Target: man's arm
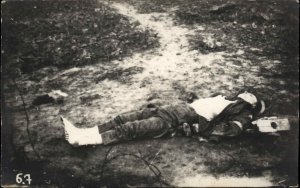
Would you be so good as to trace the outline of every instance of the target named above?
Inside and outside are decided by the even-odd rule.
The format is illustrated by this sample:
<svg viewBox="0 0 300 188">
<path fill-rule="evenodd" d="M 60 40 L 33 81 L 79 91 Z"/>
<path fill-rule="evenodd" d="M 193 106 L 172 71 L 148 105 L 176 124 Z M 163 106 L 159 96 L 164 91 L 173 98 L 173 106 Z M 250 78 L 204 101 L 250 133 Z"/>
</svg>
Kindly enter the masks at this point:
<svg viewBox="0 0 300 188">
<path fill-rule="evenodd" d="M 253 117 L 251 111 L 247 110 L 245 110 L 245 111 L 230 118 L 227 122 L 223 122 L 216 126 L 214 130 L 211 134 L 213 135 L 220 136 L 226 136 L 231 137 L 240 135 L 241 133 L 247 129 L 251 128 L 251 122 Z"/>
<path fill-rule="evenodd" d="M 243 112 L 231 118 L 231 122 L 232 121 L 239 125 L 242 129 L 243 130 L 244 130 L 248 129 L 253 128 L 252 122 L 254 117 L 252 112 L 249 110 L 244 110 Z"/>
</svg>

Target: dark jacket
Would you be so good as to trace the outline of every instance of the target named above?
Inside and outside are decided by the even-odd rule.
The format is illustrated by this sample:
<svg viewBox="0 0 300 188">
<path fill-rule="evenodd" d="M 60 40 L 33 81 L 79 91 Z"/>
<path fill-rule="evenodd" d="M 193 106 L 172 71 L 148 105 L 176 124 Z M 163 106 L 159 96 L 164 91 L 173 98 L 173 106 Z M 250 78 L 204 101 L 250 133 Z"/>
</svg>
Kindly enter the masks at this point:
<svg viewBox="0 0 300 188">
<path fill-rule="evenodd" d="M 252 108 L 252 106 L 248 103 L 241 99 L 238 99 L 237 102 L 233 103 L 229 105 L 217 116 L 211 121 L 209 122 L 205 122 L 204 118 L 200 117 L 199 121 L 200 129 L 200 135 L 204 136 L 205 137 L 209 137 L 213 135 L 218 136 L 237 136 L 243 132 L 245 130 L 251 127 L 252 126 L 251 122 L 253 119 L 254 114 Z"/>
</svg>

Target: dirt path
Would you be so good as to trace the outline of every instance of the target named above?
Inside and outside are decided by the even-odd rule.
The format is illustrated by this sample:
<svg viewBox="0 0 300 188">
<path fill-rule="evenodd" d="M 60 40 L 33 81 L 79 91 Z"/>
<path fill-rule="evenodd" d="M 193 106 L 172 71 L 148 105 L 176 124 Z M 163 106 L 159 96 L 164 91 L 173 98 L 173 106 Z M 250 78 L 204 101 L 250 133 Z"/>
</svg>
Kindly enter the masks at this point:
<svg viewBox="0 0 300 188">
<path fill-rule="evenodd" d="M 236 53 L 217 52 L 204 55 L 195 50 L 190 51 L 188 37 L 194 35 L 202 29 L 202 26 L 196 26 L 194 29 L 175 25 L 171 15 L 174 9 L 167 13 L 162 13 L 140 14 L 131 6 L 127 4 L 121 4 L 115 3 L 110 6 L 116 9 L 119 13 L 129 17 L 134 22 L 139 21 L 141 29 L 152 29 L 160 38 L 160 47 L 154 50 L 136 54 L 130 57 L 116 63 L 126 68 L 136 66 L 143 67 L 144 71 L 140 74 L 135 74 L 130 90 L 132 89 L 136 92 L 144 90 L 143 95 L 148 95 L 158 90 L 163 96 L 165 91 L 174 91 L 182 89 L 195 92 L 200 96 L 206 97 L 212 94 L 212 92 L 220 91 L 226 93 L 242 86 L 249 80 L 253 83 L 260 84 L 264 81 L 261 77 L 257 76 L 260 68 L 252 63 L 253 62 L 242 59 L 242 66 L 235 65 L 234 62 L 226 60 L 224 56 L 230 56 L 243 53 L 243 51 L 238 49 Z M 214 40 L 209 34 L 202 31 L 205 37 L 208 46 L 223 45 L 219 42 Z M 169 98 L 170 92 L 166 94 Z"/>
<path fill-rule="evenodd" d="M 160 38 L 160 47 L 154 51 L 140 53 L 135 55 L 120 62 L 121 65 L 126 67 L 137 66 L 141 66 L 145 69 L 142 74 L 137 74 L 134 78 L 136 84 L 140 84 L 143 80 L 147 80 L 151 82 L 147 87 L 150 90 L 173 90 L 172 85 L 176 83 L 180 83 L 185 87 L 196 85 L 194 83 L 199 82 L 199 77 L 204 83 L 205 68 L 201 71 L 192 71 L 197 68 L 212 67 L 213 61 L 221 61 L 223 58 L 221 53 L 215 53 L 207 55 L 201 55 L 196 51 L 190 51 L 187 36 L 195 34 L 195 31 L 190 29 L 179 26 L 175 26 L 171 16 L 167 13 L 138 14 L 134 8 L 126 4 L 116 4 L 111 5 L 120 13 L 130 18 L 132 22 L 139 21 L 141 29 L 152 29 Z M 190 90 L 194 88 L 186 88 Z M 200 78 L 199 75 L 203 75 Z"/>
</svg>

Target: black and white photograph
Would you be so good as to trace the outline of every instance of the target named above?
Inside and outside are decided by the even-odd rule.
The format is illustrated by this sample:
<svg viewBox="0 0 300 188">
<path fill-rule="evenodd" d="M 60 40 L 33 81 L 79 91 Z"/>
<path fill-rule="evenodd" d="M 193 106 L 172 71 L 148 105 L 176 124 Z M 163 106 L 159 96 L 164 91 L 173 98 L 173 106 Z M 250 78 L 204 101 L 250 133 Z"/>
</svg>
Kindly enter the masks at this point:
<svg viewBox="0 0 300 188">
<path fill-rule="evenodd" d="M 153 187 L 298 187 L 299 127 L 299 0 L 1 0 L 1 187 L 76 187 L 80 188 Z"/>
</svg>

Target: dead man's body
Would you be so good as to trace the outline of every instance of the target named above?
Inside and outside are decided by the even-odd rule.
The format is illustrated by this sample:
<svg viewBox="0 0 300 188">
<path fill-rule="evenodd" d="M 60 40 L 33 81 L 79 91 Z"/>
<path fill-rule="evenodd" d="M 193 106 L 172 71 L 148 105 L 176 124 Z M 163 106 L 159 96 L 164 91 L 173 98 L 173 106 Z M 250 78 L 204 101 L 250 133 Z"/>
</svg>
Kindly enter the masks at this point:
<svg viewBox="0 0 300 188">
<path fill-rule="evenodd" d="M 96 127 L 83 129 L 77 128 L 64 118 L 62 118 L 65 130 L 66 139 L 70 144 L 77 145 L 84 145 L 107 144 L 120 142 L 144 138 L 157 138 L 170 136 L 182 131 L 185 135 L 197 135 L 209 139 L 219 137 L 233 137 L 239 135 L 246 130 L 251 127 L 251 123 L 256 115 L 264 111 L 264 102 L 258 100 L 256 96 L 250 93 L 245 92 L 238 95 L 234 99 L 228 100 L 225 96 L 219 95 L 212 97 L 202 99 L 198 99 L 189 104 L 185 103 L 173 105 L 161 106 L 150 106 L 142 110 L 122 114 L 110 121 Z"/>
</svg>

